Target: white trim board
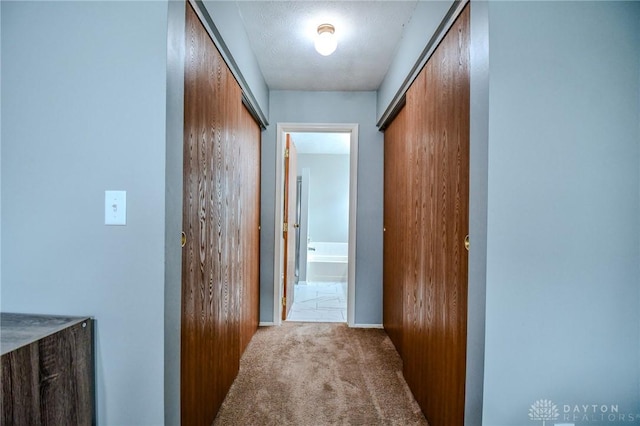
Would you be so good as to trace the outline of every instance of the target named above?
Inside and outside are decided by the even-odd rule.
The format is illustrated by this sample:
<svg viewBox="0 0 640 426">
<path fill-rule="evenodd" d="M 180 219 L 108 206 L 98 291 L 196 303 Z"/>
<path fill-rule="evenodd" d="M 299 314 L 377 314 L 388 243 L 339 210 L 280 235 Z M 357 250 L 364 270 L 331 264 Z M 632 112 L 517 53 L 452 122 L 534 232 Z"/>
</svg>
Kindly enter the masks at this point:
<svg viewBox="0 0 640 426">
<path fill-rule="evenodd" d="M 282 321 L 281 302 L 283 294 L 282 282 L 283 252 L 282 236 L 283 232 L 283 204 L 285 134 L 297 132 L 330 133 L 350 133 L 350 165 L 349 204 L 349 230 L 347 304 L 347 324 L 351 327 L 355 322 L 355 282 L 356 260 L 356 223 L 357 189 L 358 134 L 358 123 L 277 123 L 275 196 L 274 249 L 274 292 L 273 325 L 281 325 Z"/>
</svg>

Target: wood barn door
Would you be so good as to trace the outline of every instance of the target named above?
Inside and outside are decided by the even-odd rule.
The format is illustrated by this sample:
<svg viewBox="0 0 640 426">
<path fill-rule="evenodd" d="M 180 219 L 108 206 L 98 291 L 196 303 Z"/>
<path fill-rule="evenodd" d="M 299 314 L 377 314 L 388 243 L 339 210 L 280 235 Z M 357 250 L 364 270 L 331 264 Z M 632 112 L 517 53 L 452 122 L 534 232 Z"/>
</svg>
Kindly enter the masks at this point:
<svg viewBox="0 0 640 426">
<path fill-rule="evenodd" d="M 408 91 L 404 108 L 385 132 L 385 217 L 384 286 L 385 326 L 402 355 L 405 378 L 431 426 L 446 426 L 463 425 L 465 396 L 468 257 L 464 242 L 468 232 L 469 158 L 469 5 L 467 5 L 448 32 Z"/>
<path fill-rule="evenodd" d="M 186 61 L 185 65 L 183 231 L 186 238 L 182 257 L 181 368 L 181 425 L 211 425 L 239 369 L 239 358 L 258 326 L 259 216 L 259 183 L 260 129 L 242 103 L 242 94 L 239 86 L 192 7 L 188 2 L 186 21 Z"/>
</svg>

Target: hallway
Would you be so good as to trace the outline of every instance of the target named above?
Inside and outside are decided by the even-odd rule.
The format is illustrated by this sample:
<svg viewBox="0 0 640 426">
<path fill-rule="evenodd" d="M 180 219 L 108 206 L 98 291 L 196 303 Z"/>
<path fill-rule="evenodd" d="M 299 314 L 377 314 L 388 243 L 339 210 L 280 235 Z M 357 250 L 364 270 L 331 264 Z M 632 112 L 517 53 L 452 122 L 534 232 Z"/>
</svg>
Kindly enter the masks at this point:
<svg viewBox="0 0 640 426">
<path fill-rule="evenodd" d="M 241 355 L 258 328 L 282 323 L 278 240 L 282 240 L 284 222 L 275 220 L 281 207 L 279 134 L 295 126 L 340 124 L 356 131 L 358 185 L 354 185 L 353 274 L 349 277 L 348 324 L 354 327 L 384 327 L 402 357 L 406 379 L 432 425 L 534 425 L 528 410 L 541 398 L 557 405 L 614 404 L 640 421 L 640 101 L 640 2 L 626 1 L 268 1 L 0 1 L 1 71 L 0 275 L 2 311 L 92 317 L 96 322 L 94 400 L 96 425 L 179 425 L 183 413 L 203 420 L 181 423 L 211 425 L 240 368 Z M 332 391 L 300 386 L 283 398 L 279 387 L 292 385 L 301 354 L 290 352 L 259 364 L 268 374 L 283 373 L 273 386 L 250 388 L 245 411 L 264 410 L 265 392 L 283 399 L 274 406 L 288 421 L 297 402 L 318 419 Z M 469 4 L 469 77 L 452 78 L 462 64 L 455 59 L 428 78 L 419 75 L 444 44 L 459 54 L 461 43 L 443 43 L 458 15 Z M 106 225 L 107 191 L 126 191 L 126 225 Z M 313 38 L 320 24 L 332 23 L 340 43 L 332 56 L 316 53 Z M 437 149 L 436 141 L 468 134 L 468 167 L 462 166 L 456 149 Z M 331 354 L 318 342 L 317 374 L 328 370 L 332 357 L 351 359 L 354 342 Z M 267 332 L 312 327 L 342 330 L 343 324 L 285 323 L 282 328 L 258 329 L 256 342 Z M 443 117 L 442 110 L 460 113 L 468 108 L 468 129 L 434 130 L 430 124 L 461 124 L 463 120 Z M 212 63 L 188 44 L 197 39 L 221 56 Z M 445 164 L 466 172 L 446 189 Z M 431 213 L 445 217 L 468 208 L 468 217 L 451 226 Z M 433 93 L 470 86 L 464 101 Z M 364 388 L 332 378 L 350 399 Z M 196 75 L 217 81 L 185 85 L 197 63 L 203 67 Z M 186 23 L 186 9 L 193 8 L 204 27 L 196 39 L 197 22 Z M 206 166 L 205 173 L 185 173 L 185 162 Z M 460 287 L 434 286 L 449 277 L 459 279 Z M 445 273 L 450 265 L 468 265 L 467 272 Z M 458 182 L 467 182 L 470 191 L 456 195 Z M 354 366 L 352 374 L 375 373 L 370 361 L 364 372 Z M 456 381 L 455 393 L 440 385 Z M 294 335 L 301 348 L 313 345 Z M 434 153 L 451 154 L 436 163 Z M 194 285 L 187 289 L 183 270 Z M 200 161 L 204 153 L 217 161 Z"/>
<path fill-rule="evenodd" d="M 347 328 L 346 324 L 316 323 L 294 323 L 288 322 L 279 327 L 262 327 L 256 333 L 241 360 L 240 371 L 218 413 L 213 425 L 312 425 L 316 426 L 341 424 L 364 425 L 427 425 L 426 421 L 402 376 L 402 361 L 384 330 Z"/>
</svg>

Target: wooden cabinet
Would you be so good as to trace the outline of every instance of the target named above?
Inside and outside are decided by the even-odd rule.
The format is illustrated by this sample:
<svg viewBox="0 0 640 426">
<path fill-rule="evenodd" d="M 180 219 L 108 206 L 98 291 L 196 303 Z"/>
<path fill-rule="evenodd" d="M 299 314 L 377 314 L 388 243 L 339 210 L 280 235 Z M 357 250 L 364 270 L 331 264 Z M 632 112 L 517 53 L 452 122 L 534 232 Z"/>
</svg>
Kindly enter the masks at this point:
<svg viewBox="0 0 640 426">
<path fill-rule="evenodd" d="M 2 394 L 0 399 L 3 425 L 86 425 L 95 424 L 94 403 L 93 321 L 86 317 L 68 317 L 41 315 L 2 313 L 0 317 L 0 332 L 1 364 L 0 371 Z"/>
</svg>

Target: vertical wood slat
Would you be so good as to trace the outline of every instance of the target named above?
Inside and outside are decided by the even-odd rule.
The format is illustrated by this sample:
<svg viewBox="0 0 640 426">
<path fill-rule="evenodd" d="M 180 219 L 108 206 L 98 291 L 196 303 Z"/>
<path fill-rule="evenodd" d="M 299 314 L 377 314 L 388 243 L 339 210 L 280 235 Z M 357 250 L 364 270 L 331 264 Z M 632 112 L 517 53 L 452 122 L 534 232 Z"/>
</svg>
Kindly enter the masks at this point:
<svg viewBox="0 0 640 426">
<path fill-rule="evenodd" d="M 181 382 L 181 422 L 185 425 L 211 425 L 238 371 L 240 356 L 258 326 L 259 214 L 259 181 L 260 129 L 241 103 L 241 90 L 190 4 L 187 8 L 186 26 L 184 161 L 183 228 L 187 238 L 182 261 Z"/>
<path fill-rule="evenodd" d="M 388 228 L 385 234 L 385 308 L 385 327 L 396 345 L 400 342 L 405 377 L 413 393 L 431 425 L 462 425 L 464 418 L 464 390 L 466 367 L 467 255 L 463 242 L 468 230 L 469 142 L 469 6 L 467 6 L 450 30 L 407 92 L 406 105 L 385 132 L 385 157 L 389 151 L 390 159 L 385 158 L 385 223 L 405 223 L 405 232 Z M 397 330 L 398 315 L 402 317 L 401 330 Z M 406 213 L 387 212 L 388 209 L 401 210 Z M 398 291 L 402 292 L 402 303 L 398 302 Z"/>
</svg>

